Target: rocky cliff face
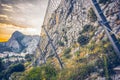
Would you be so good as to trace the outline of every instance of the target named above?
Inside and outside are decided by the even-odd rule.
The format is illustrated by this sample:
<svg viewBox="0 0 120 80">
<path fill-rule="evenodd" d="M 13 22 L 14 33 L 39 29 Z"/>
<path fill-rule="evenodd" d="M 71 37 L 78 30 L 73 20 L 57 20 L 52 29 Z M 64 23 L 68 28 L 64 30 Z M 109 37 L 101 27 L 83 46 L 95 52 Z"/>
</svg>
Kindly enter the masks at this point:
<svg viewBox="0 0 120 80">
<path fill-rule="evenodd" d="M 35 51 L 36 48 L 38 43 L 39 43 L 40 38 L 38 37 L 40 36 L 28 36 L 21 33 L 17 31 L 13 33 L 11 38 L 10 38 L 8 42 L 2 43 L 0 43 L 0 49 L 1 47 L 0 52 L 2 53 L 6 51 L 18 53 L 24 52 L 31 53 L 34 51 Z"/>
<path fill-rule="evenodd" d="M 76 43 L 79 36 L 83 34 L 89 37 L 90 37 L 90 41 L 95 41 L 95 42 L 99 41 L 103 39 L 105 39 L 107 38 L 103 36 L 106 36 L 103 29 L 98 23 L 99 19 L 97 19 L 91 20 L 91 16 L 88 15 L 91 13 L 90 10 L 92 7 L 90 0 L 83 0 L 83 2 L 82 4 L 82 0 L 62 0 L 59 6 L 52 15 L 52 17 L 50 18 L 46 27 L 48 32 L 53 40 L 54 45 L 55 45 L 58 49 L 59 45 L 58 43 L 60 42 L 64 43 L 65 48 L 66 47 L 70 47 Z M 116 4 L 113 2 L 112 2 L 105 4 L 106 5 L 101 4 L 102 9 L 104 9 L 105 15 L 107 16 L 108 14 L 105 13 L 109 12 L 110 12 L 110 11 L 113 6 L 111 8 L 111 5 Z M 82 33 L 85 27 L 85 25 L 89 25 L 93 26 L 91 33 L 90 31 L 85 31 L 87 32 Z M 46 44 L 48 39 L 46 38 L 48 37 L 43 36 L 43 40 L 42 44 L 45 44 Z M 113 18 L 112 20 L 114 21 L 117 19 L 115 18 L 117 14 L 113 15 L 115 16 L 109 15 L 109 17 L 108 20 L 110 20 L 109 18 Z M 113 31 L 117 31 L 118 27 L 120 27 L 120 26 L 117 26 L 117 30 L 115 26 L 114 28 Z M 95 12 L 93 15 L 93 17 L 95 18 L 97 17 L 94 17 L 95 16 Z M 118 30 L 117 34 L 119 32 Z M 44 45 L 45 48 L 46 45 Z M 109 9 L 108 7 L 109 5 Z"/>
<path fill-rule="evenodd" d="M 105 32 L 103 27 L 98 23 L 100 20 L 97 16 L 90 1 L 92 0 L 83 0 L 84 1 L 82 4 L 81 0 L 62 0 L 59 6 L 52 15 L 48 22 L 47 26 L 45 26 L 52 40 L 52 41 L 56 48 L 57 52 L 59 55 L 65 67 L 70 69 L 73 68 L 75 69 L 76 66 L 85 64 L 89 65 L 93 65 L 94 67 L 93 69 L 98 71 L 97 73 L 100 75 L 104 73 L 105 71 L 104 69 L 105 61 L 104 57 L 106 56 L 108 60 L 109 71 L 109 73 L 111 69 L 113 72 L 113 68 L 119 65 L 119 60 L 116 55 L 112 46 Z M 113 10 L 118 10 L 117 7 L 114 7 L 116 3 L 111 0 L 105 0 L 105 4 L 104 3 L 100 3 L 100 5 L 106 17 L 110 23 L 111 27 L 115 33 L 115 34 L 119 35 L 120 22 L 119 24 L 115 24 L 118 23 L 120 20 L 120 18 L 117 16 L 120 14 Z M 50 44 L 48 47 L 48 39 L 46 35 L 42 35 L 41 46 L 42 50 L 43 50 L 48 54 L 46 55 L 54 54 L 54 53 Z M 55 67 L 57 64 L 57 60 L 56 60 L 52 58 L 51 63 L 55 63 Z M 78 78 L 74 80 L 84 80 Z M 98 76 L 97 75 L 96 80 L 98 80 Z M 104 2 L 104 0 L 99 0 L 103 2 Z M 48 58 L 49 62 L 50 62 L 49 57 Z M 91 76 L 93 76 L 92 73 Z M 117 61 L 117 65 L 116 63 Z"/>
<path fill-rule="evenodd" d="M 53 40 L 53 42 L 57 49 L 59 46 L 60 48 L 59 43 L 63 43 L 65 47 L 70 47 L 76 43 L 77 43 L 77 40 L 84 27 L 84 25 L 89 24 L 89 23 L 93 25 L 95 25 L 94 23 L 90 23 L 90 22 L 87 16 L 88 16 L 88 10 L 90 9 L 91 5 L 90 0 L 85 0 L 82 4 L 82 1 L 80 0 L 62 0 L 59 6 L 52 15 L 53 16 L 49 19 L 46 29 L 47 27 L 47 30 Z M 48 39 L 46 38 L 48 37 L 43 36 L 43 42 L 41 43 L 46 44 Z M 60 52 L 64 50 L 58 50 L 59 53 L 62 53 Z M 86 35 L 88 34 L 90 33 L 86 33 Z M 44 48 L 46 46 L 45 44 Z M 50 46 L 49 49 L 51 49 Z M 94 29 L 95 31 L 95 26 Z"/>
<path fill-rule="evenodd" d="M 88 10 L 85 8 L 91 4 L 86 4 L 86 6 L 80 7 L 83 5 L 80 0 L 63 0 L 63 3 L 62 1 L 59 7 L 55 12 L 56 13 L 53 13 L 52 17 L 49 22 L 49 26 L 48 28 L 49 32 L 52 36 L 53 38 L 64 41 L 66 45 L 66 46 L 70 46 L 71 44 L 77 40 L 79 34 L 83 27 L 83 25 L 87 23 L 87 16 L 86 11 Z M 83 10 L 85 14 L 82 15 L 82 12 Z M 57 43 L 56 41 L 53 43 Z M 83 22 L 82 20 L 83 18 Z M 65 41 L 64 39 L 65 37 Z"/>
</svg>

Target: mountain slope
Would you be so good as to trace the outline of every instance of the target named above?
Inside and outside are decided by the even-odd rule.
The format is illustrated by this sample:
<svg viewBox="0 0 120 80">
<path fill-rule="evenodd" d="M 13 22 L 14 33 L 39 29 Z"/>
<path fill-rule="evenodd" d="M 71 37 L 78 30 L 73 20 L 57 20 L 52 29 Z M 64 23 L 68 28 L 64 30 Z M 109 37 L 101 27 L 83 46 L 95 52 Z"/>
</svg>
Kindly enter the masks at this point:
<svg viewBox="0 0 120 80">
<path fill-rule="evenodd" d="M 13 33 L 12 36 L 8 41 L 9 42 L 1 43 L 0 44 L 0 49 L 1 47 L 0 52 L 2 53 L 6 51 L 8 51 L 18 53 L 25 52 L 25 51 L 29 53 L 32 53 L 30 52 L 35 51 L 36 47 L 39 42 L 40 39 L 39 36 L 33 36 L 25 35 L 17 31 Z"/>
<path fill-rule="evenodd" d="M 82 69 L 87 67 L 92 66 L 92 68 L 97 71 L 92 71 L 98 73 L 98 75 L 102 76 L 102 74 L 106 75 L 105 72 L 106 74 L 105 68 L 107 67 L 108 71 L 108 75 L 109 73 L 111 75 L 113 71 L 113 68 L 119 65 L 119 60 L 115 53 L 113 48 L 105 32 L 103 27 L 98 23 L 99 21 L 99 19 L 95 13 L 95 12 L 91 3 L 90 0 L 82 0 L 85 2 L 81 4 L 81 0 L 62 0 L 62 1 L 59 6 L 52 15 L 50 19 L 48 20 L 48 24 L 45 26 L 52 40 L 52 41 L 56 48 L 56 50 L 60 57 L 63 63 L 65 68 L 70 69 L 70 70 L 75 69 L 75 70 L 82 67 Z M 101 8 L 105 10 L 104 13 L 107 18 L 110 22 L 116 22 L 116 17 L 118 14 L 119 13 L 115 13 L 114 15 L 109 15 L 109 17 L 107 16 L 108 14 L 106 13 L 112 11 L 114 2 L 108 1 L 106 1 L 106 4 L 100 4 Z M 48 55 L 54 54 L 54 53 L 51 46 L 50 45 L 46 48 L 48 49 L 44 48 L 47 46 L 48 40 L 47 36 L 43 35 L 42 38 L 41 47 L 44 49 L 42 50 L 46 49 Z M 48 63 L 53 63 L 55 67 L 59 68 L 59 65 L 56 59 L 52 56 L 48 57 Z M 110 23 L 111 27 L 117 35 L 118 33 L 119 35 L 118 27 L 120 27 L 120 24 L 114 24 Z M 107 60 L 107 66 L 106 65 L 105 60 Z M 75 79 L 78 80 L 85 80 L 83 79 Z M 105 7 L 108 5 L 110 7 Z M 91 72 L 91 69 L 88 69 L 88 71 L 90 70 Z M 118 19 L 119 21 L 120 19 L 120 18 Z M 79 75 L 76 76 L 79 77 Z M 69 78 L 65 79 L 67 80 Z"/>
<path fill-rule="evenodd" d="M 92 5 L 90 1 L 91 0 L 86 0 L 82 3 L 81 4 L 81 0 L 63 0 L 60 4 L 59 6 L 52 15 L 52 17 L 48 20 L 48 24 L 47 24 L 46 28 L 53 41 L 53 42 L 57 49 L 59 46 L 60 48 L 59 43 L 63 43 L 65 47 L 73 47 L 71 46 L 78 42 L 78 38 L 82 35 L 88 37 L 89 37 L 89 42 L 93 42 L 92 41 L 97 43 L 102 40 L 104 40 L 103 41 L 107 39 L 107 37 L 102 26 L 98 23 L 99 19 L 96 15 L 94 9 L 93 11 Z M 105 12 L 105 16 L 109 15 L 106 13 L 109 12 L 110 12 L 112 8 L 115 8 L 112 5 L 116 2 L 110 2 L 108 1 L 109 3 L 107 4 L 107 0 L 105 3 L 106 3 L 105 5 L 101 4 L 102 10 L 104 8 Z M 111 15 L 108 17 L 107 18 L 110 22 L 114 22 L 116 21 L 116 16 L 119 14 L 117 13 L 113 15 Z M 112 23 L 109 25 L 111 25 L 113 29 L 116 34 L 119 34 L 118 28 L 120 27 L 119 23 L 118 25 L 114 24 L 114 26 Z M 40 45 L 44 48 L 47 44 L 47 40 L 48 40 L 46 36 L 45 35 L 41 38 L 43 39 L 41 43 L 44 45 Z M 106 5 L 108 5 L 111 8 L 106 7 Z M 61 53 L 60 50 L 57 52 Z M 102 2 L 103 1 L 99 2 L 102 3 Z M 82 6 L 84 7 L 81 7 Z M 50 50 L 50 47 L 49 48 Z"/>
</svg>

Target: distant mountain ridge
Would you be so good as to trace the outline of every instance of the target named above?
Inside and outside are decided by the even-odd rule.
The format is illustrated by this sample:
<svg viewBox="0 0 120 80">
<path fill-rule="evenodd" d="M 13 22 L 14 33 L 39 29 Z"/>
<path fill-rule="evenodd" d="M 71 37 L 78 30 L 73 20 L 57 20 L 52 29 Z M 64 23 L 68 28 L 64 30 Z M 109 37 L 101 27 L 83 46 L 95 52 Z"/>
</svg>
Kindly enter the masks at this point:
<svg viewBox="0 0 120 80">
<path fill-rule="evenodd" d="M 2 53 L 6 51 L 11 52 L 19 53 L 24 52 L 33 53 L 31 52 L 35 51 L 36 48 L 38 43 L 39 43 L 40 37 L 36 35 L 33 36 L 29 35 L 25 35 L 18 31 L 15 31 L 12 35 L 12 37 L 7 41 L 9 42 L 6 42 L 0 43 L 0 53 Z"/>
</svg>

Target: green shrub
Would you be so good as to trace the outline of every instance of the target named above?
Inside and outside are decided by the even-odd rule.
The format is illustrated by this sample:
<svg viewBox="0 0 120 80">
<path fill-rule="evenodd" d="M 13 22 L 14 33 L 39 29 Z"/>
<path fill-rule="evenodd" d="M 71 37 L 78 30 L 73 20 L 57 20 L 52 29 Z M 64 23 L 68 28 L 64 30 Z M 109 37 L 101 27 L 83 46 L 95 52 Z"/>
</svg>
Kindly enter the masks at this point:
<svg viewBox="0 0 120 80">
<path fill-rule="evenodd" d="M 95 71 L 94 65 L 90 64 L 85 64 L 87 65 L 84 65 L 80 67 L 75 71 L 77 72 L 72 73 L 74 74 L 70 76 L 68 80 L 85 80 L 90 74 L 91 73 Z"/>
<path fill-rule="evenodd" d="M 105 76 L 106 68 L 107 67 L 109 75 L 113 75 L 114 74 L 114 70 L 113 69 L 118 66 L 120 65 L 120 60 L 116 54 L 112 51 L 113 52 L 109 52 L 105 53 L 107 55 L 104 55 L 99 59 L 96 61 L 96 65 L 98 68 L 97 69 L 101 76 Z M 100 71 L 98 70 L 103 69 L 103 71 Z M 105 62 L 104 58 L 105 56 L 106 60 Z M 108 64 L 107 65 L 107 66 L 104 65 Z"/>
<path fill-rule="evenodd" d="M 27 54 L 26 53 L 25 58 L 28 62 L 32 61 L 33 55 L 34 54 Z"/>
<path fill-rule="evenodd" d="M 67 59 L 71 58 L 71 55 L 70 54 L 65 54 L 67 55 L 64 55 L 66 59 L 67 57 Z"/>
<path fill-rule="evenodd" d="M 35 67 L 31 70 L 30 70 L 28 74 L 21 79 L 22 80 L 56 80 L 56 77 L 57 73 L 54 67 L 50 65 L 46 65 L 39 67 Z"/>
<path fill-rule="evenodd" d="M 90 8 L 88 11 L 88 16 L 91 22 L 93 22 L 97 21 L 97 17 L 93 9 L 94 8 Z"/>
<path fill-rule="evenodd" d="M 60 41 L 58 41 L 59 46 L 64 46 L 64 42 Z"/>
<path fill-rule="evenodd" d="M 114 73 L 113 68 L 119 66 L 120 64 L 120 60 L 117 55 L 113 52 L 114 53 L 109 53 L 108 56 L 107 61 L 109 74 L 113 74 Z"/>
<path fill-rule="evenodd" d="M 95 45 L 92 44 L 87 47 L 90 51 L 91 51 L 95 49 Z"/>
<path fill-rule="evenodd" d="M 71 48 L 68 48 L 64 50 L 64 54 L 69 54 L 71 52 Z"/>
<path fill-rule="evenodd" d="M 68 41 L 68 40 L 67 36 L 63 36 L 64 39 L 67 43 Z"/>
<path fill-rule="evenodd" d="M 89 37 L 82 35 L 78 37 L 77 41 L 81 46 L 85 45 L 89 43 Z"/>
<path fill-rule="evenodd" d="M 3 80 L 8 80 L 11 74 L 15 72 L 23 72 L 25 69 L 24 65 L 20 63 L 13 65 L 10 66 L 7 70 L 3 71 L 1 76 Z"/>
<path fill-rule="evenodd" d="M 3 71 L 4 68 L 3 63 L 1 57 L 0 60 L 0 80 L 2 79 L 3 75 L 2 71 Z"/>
<path fill-rule="evenodd" d="M 0 57 L 0 71 L 1 73 L 4 67 L 3 66 L 3 64 L 2 59 Z"/>
<path fill-rule="evenodd" d="M 94 27 L 92 25 L 86 24 L 83 28 L 82 32 L 84 33 L 85 32 L 89 32 L 93 31 Z"/>
<path fill-rule="evenodd" d="M 80 55 L 80 51 L 76 51 L 74 54 L 75 56 L 79 56 Z"/>
<path fill-rule="evenodd" d="M 64 50 L 64 55 L 66 58 L 70 58 L 71 57 L 70 52 L 71 52 L 71 48 L 68 48 Z"/>
</svg>

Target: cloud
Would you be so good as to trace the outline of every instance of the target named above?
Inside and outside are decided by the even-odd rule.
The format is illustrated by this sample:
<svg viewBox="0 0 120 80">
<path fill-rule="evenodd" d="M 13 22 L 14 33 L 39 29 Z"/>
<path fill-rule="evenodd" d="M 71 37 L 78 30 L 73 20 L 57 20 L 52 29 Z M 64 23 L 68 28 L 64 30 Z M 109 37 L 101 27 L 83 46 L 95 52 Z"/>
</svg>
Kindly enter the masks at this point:
<svg viewBox="0 0 120 80">
<path fill-rule="evenodd" d="M 43 22 L 44 17 L 47 5 L 47 1 L 49 0 L 1 0 L 1 2 L 2 10 L 1 10 L 4 15 L 7 15 L 11 20 L 12 21 L 18 24 L 23 25 L 29 26 L 32 27 L 41 26 Z"/>
<path fill-rule="evenodd" d="M 13 9 L 2 9 L 5 11 L 9 12 L 13 12 Z"/>
<path fill-rule="evenodd" d="M 11 35 L 13 32 L 18 31 L 19 31 L 27 35 L 39 35 L 40 34 L 40 30 L 33 28 L 21 28 L 20 26 L 16 26 L 11 24 L 4 24 L 0 23 L 0 32 L 1 34 L 5 33 L 3 34 L 7 34 Z"/>
<path fill-rule="evenodd" d="M 41 29 L 40 31 L 43 22 L 45 13 L 47 6 L 47 1 L 49 0 L 0 0 L 0 23 L 2 24 L 6 24 L 1 26 L 0 25 L 0 29 L 7 30 L 7 31 L 12 32 L 16 30 L 19 30 L 25 33 L 25 29 L 26 30 L 26 34 L 36 34 L 34 35 L 38 34 L 39 36 Z"/>
<path fill-rule="evenodd" d="M 6 4 L 2 4 L 0 5 L 4 8 L 12 9 L 12 6 Z"/>
<path fill-rule="evenodd" d="M 47 3 L 48 0 L 0 0 L 1 4 L 1 6 L 2 6 L 0 11 L 2 11 L 1 15 L 2 14 L 7 15 L 9 17 L 13 17 L 9 19 L 12 19 L 10 20 L 16 23 L 18 23 L 22 24 L 20 23 L 34 27 L 36 26 L 36 25 L 35 21 L 40 20 L 38 21 L 43 21 L 45 12 L 46 11 Z M 39 26 L 43 25 L 42 24 L 42 22 L 39 22 Z M 34 18 L 34 22 L 30 22 L 33 21 L 32 18 L 33 20 Z M 37 24 L 38 26 L 38 23 Z"/>
<path fill-rule="evenodd" d="M 6 15 L 0 14 L 0 23 L 7 23 L 5 22 L 9 23 L 9 17 Z"/>
<path fill-rule="evenodd" d="M 0 16 L 0 20 L 5 20 L 3 19 L 8 20 L 9 19 L 7 15 L 5 15 L 1 14 Z"/>
</svg>

